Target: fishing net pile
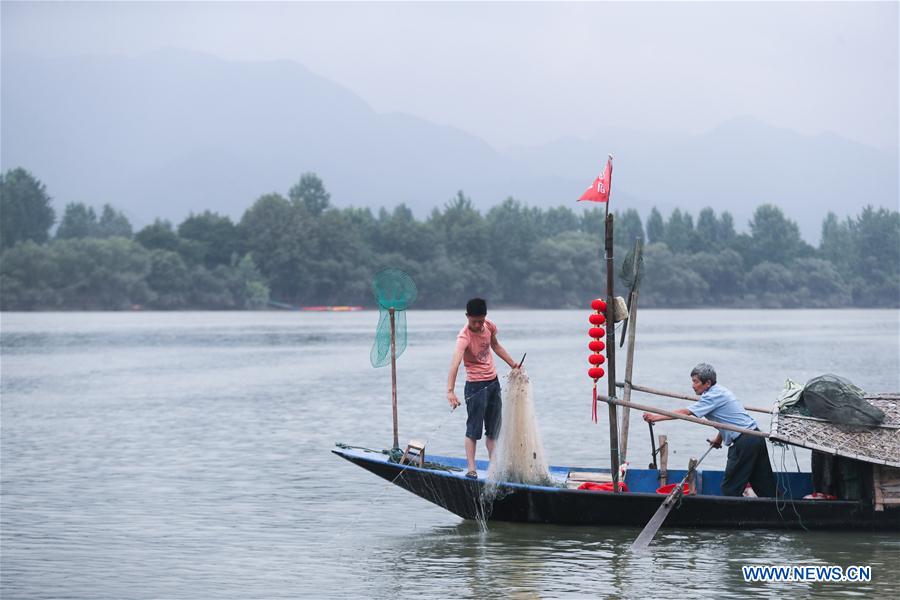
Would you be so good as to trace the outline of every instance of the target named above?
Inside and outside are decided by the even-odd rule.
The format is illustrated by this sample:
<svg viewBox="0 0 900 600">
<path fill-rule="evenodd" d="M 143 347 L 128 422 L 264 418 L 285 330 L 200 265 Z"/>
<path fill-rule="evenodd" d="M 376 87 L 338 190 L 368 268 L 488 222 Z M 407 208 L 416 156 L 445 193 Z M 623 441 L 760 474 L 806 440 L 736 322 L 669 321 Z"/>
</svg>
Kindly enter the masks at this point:
<svg viewBox="0 0 900 600">
<path fill-rule="evenodd" d="M 522 483 L 536 485 L 552 485 L 535 416 L 530 380 L 523 368 L 511 370 L 508 377 L 507 388 L 503 394 L 503 406 L 501 416 L 501 427 L 488 472 L 488 480 L 495 485 L 502 482 Z"/>
<path fill-rule="evenodd" d="M 770 440 L 782 442 L 852 459 L 900 468 L 900 395 L 894 394 L 869 395 L 849 381 L 836 375 L 824 375 L 811 379 L 804 387 L 788 379 L 776 403 L 770 429 Z"/>
<path fill-rule="evenodd" d="M 802 399 L 812 416 L 823 418 L 831 422 L 847 426 L 849 430 L 864 431 L 866 427 L 876 426 L 882 423 L 886 417 L 884 412 L 866 401 L 864 391 L 846 379 L 835 375 L 823 375 L 812 379 L 805 386 L 802 395 Z"/>
</svg>

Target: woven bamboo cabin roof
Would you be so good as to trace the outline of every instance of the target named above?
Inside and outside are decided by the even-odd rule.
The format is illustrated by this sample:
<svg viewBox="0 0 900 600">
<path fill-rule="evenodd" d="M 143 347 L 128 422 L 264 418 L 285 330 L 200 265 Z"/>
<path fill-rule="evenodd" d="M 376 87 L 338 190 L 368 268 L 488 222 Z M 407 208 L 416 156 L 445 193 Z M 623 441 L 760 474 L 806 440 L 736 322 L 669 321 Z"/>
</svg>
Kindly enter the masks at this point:
<svg viewBox="0 0 900 600">
<path fill-rule="evenodd" d="M 867 462 L 895 467 L 900 467 L 900 394 L 879 394 L 865 397 L 866 401 L 885 412 L 885 421 L 879 426 L 863 431 L 853 431 L 846 427 L 805 415 L 794 407 L 780 413 L 776 403 L 773 413 L 770 435 L 771 440 Z"/>
</svg>

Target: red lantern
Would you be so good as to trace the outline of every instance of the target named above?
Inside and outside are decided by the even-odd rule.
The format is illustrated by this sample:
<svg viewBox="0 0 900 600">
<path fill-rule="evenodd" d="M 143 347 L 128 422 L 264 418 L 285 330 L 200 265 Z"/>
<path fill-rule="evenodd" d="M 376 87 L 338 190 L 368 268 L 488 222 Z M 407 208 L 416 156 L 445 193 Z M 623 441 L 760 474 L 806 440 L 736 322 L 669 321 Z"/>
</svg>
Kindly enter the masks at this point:
<svg viewBox="0 0 900 600">
<path fill-rule="evenodd" d="M 588 369 L 588 373 L 589 377 L 596 380 L 604 376 L 605 373 L 603 368 L 597 367 Z"/>
<path fill-rule="evenodd" d="M 598 340 L 592 340 L 588 346 L 590 350 L 594 352 L 599 352 L 605 349 L 605 342 Z"/>
<path fill-rule="evenodd" d="M 605 357 L 600 354 L 591 354 L 589 357 L 589 362 L 594 365 L 599 365 L 605 363 Z"/>
<path fill-rule="evenodd" d="M 596 325 L 600 325 L 604 324 L 606 319 L 604 315 L 600 313 L 596 313 L 589 315 L 589 320 L 591 324 Z"/>
<path fill-rule="evenodd" d="M 597 311 L 602 312 L 606 310 L 607 305 L 605 301 L 601 299 L 596 299 L 591 302 L 591 308 Z"/>
<path fill-rule="evenodd" d="M 601 338 L 605 336 L 605 331 L 603 328 L 595 327 L 589 329 L 589 337 L 594 338 Z"/>
</svg>

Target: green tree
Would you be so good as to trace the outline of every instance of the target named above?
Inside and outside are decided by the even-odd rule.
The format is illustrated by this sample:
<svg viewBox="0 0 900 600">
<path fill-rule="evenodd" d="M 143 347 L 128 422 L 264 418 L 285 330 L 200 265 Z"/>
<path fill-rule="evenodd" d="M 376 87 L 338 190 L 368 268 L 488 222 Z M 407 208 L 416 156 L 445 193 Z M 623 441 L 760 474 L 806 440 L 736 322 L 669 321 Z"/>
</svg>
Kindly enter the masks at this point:
<svg viewBox="0 0 900 600">
<path fill-rule="evenodd" d="M 38 245 L 29 239 L 3 252 L 0 262 L 0 310 L 52 310 L 64 307 L 53 283 L 58 280 L 60 267 L 51 249 L 46 245 Z"/>
<path fill-rule="evenodd" d="M 645 239 L 642 223 L 638 212 L 633 209 L 628 209 L 621 213 L 616 212 L 614 218 L 614 245 L 629 249 L 633 248 L 635 238 Z"/>
<path fill-rule="evenodd" d="M 852 261 L 850 253 L 854 251 L 853 244 L 850 219 L 841 222 L 833 212 L 829 212 L 823 222 L 821 239 L 819 249 L 820 256 L 839 267 L 842 271 L 846 271 Z"/>
<path fill-rule="evenodd" d="M 106 238 L 118 237 L 130 239 L 133 235 L 132 225 L 123 213 L 115 209 L 110 204 L 105 204 L 100 215 L 97 228 L 97 237 Z"/>
<path fill-rule="evenodd" d="M 428 274 L 428 280 L 434 283 L 433 294 L 447 306 L 458 306 L 472 295 L 495 296 L 498 289 L 498 280 L 489 251 L 491 244 L 489 227 L 485 219 L 474 207 L 470 199 L 461 191 L 446 204 L 443 211 L 434 209 L 426 222 L 435 234 L 434 238 L 439 247 L 437 256 L 428 267 L 434 270 Z"/>
<path fill-rule="evenodd" d="M 700 244 L 693 226 L 693 221 L 691 216 L 687 212 L 683 213 L 677 207 L 672 213 L 665 227 L 664 241 L 671 251 L 675 253 L 690 253 L 696 250 Z"/>
<path fill-rule="evenodd" d="M 524 282 L 531 269 L 530 263 L 534 245 L 546 234 L 541 228 L 541 213 L 535 209 L 529 208 L 513 198 L 508 198 L 502 203 L 492 208 L 487 215 L 490 245 L 490 260 L 496 271 L 498 287 L 502 301 L 520 305 L 525 294 Z"/>
<path fill-rule="evenodd" d="M 746 278 L 746 284 L 747 292 L 755 299 L 757 305 L 766 308 L 774 308 L 789 307 L 794 305 L 793 297 L 796 287 L 796 282 L 790 270 L 785 265 L 767 261 L 763 261 L 752 268 Z"/>
<path fill-rule="evenodd" d="M 565 232 L 554 237 L 542 240 L 536 246 L 532 255 L 531 270 L 525 281 L 525 294 L 524 299 L 527 305 L 539 308 L 573 308 L 585 306 L 600 288 L 601 261 L 595 236 L 580 232 Z"/>
<path fill-rule="evenodd" d="M 89 207 L 82 203 L 69 203 L 66 207 L 55 236 L 60 239 L 72 239 L 93 237 L 97 237 L 98 229 L 98 222 L 96 214 L 93 208 Z"/>
<path fill-rule="evenodd" d="M 426 261 L 434 258 L 438 249 L 438 244 L 435 238 L 435 232 L 426 224 L 416 220 L 411 210 L 403 203 L 394 208 L 392 212 L 382 209 L 377 220 L 373 222 L 374 228 L 373 235 L 369 236 L 376 252 L 383 254 L 393 253 L 422 261 Z M 358 217 L 354 219 L 358 222 L 357 229 L 361 229 L 364 237 L 369 230 L 369 222 Z"/>
<path fill-rule="evenodd" d="M 792 305 L 813 308 L 824 308 L 848 306 L 851 300 L 850 288 L 842 276 L 831 262 L 817 258 L 801 258 L 794 261 L 790 266 L 792 284 L 797 290 L 792 300 Z"/>
<path fill-rule="evenodd" d="M 256 309 L 265 307 L 269 299 L 269 289 L 263 276 L 249 255 L 245 255 L 232 267 L 228 271 L 227 283 L 234 299 L 236 309 Z M 224 269 L 221 265 L 218 269 Z"/>
<path fill-rule="evenodd" d="M 605 229 L 605 209 L 601 209 L 591 203 L 593 205 L 584 211 L 581 218 L 580 229 L 583 232 L 595 236 L 599 235 L 603 237 Z"/>
<path fill-rule="evenodd" d="M 259 198 L 244 214 L 238 226 L 243 245 L 267 280 L 273 299 L 283 302 L 294 303 L 300 299 L 301 291 L 307 289 L 312 283 L 309 276 L 309 259 L 316 254 L 315 246 L 317 242 L 304 208 L 296 206 L 278 194 L 267 194 Z"/>
<path fill-rule="evenodd" d="M 354 222 L 349 213 L 334 208 L 324 212 L 315 222 L 315 243 L 307 265 L 310 280 L 301 297 L 305 303 L 316 304 L 363 304 L 371 298 L 371 270 L 370 266 L 371 258 L 370 248 L 357 230 Z"/>
<path fill-rule="evenodd" d="M 883 208 L 875 209 L 870 205 L 865 207 L 853 225 L 856 266 L 857 272 L 864 277 L 874 279 L 897 274 L 900 269 L 900 213 Z"/>
<path fill-rule="evenodd" d="M 660 213 L 656 207 L 653 207 L 647 222 L 647 240 L 649 244 L 664 243 L 665 241 L 665 227 L 663 219 Z"/>
<path fill-rule="evenodd" d="M 712 208 L 706 207 L 699 212 L 696 230 L 697 236 L 701 246 L 705 249 L 714 249 L 719 247 L 721 240 L 719 239 L 720 231 L 720 224 Z"/>
<path fill-rule="evenodd" d="M 749 256 L 745 256 L 750 265 L 756 265 L 762 262 L 768 262 L 784 265 L 797 258 L 812 255 L 812 248 L 802 240 L 797 224 L 785 217 L 780 208 L 770 204 L 763 204 L 756 209 L 750 223 L 750 245 L 748 249 Z"/>
<path fill-rule="evenodd" d="M 190 240 L 198 245 L 202 263 L 208 268 L 213 268 L 218 265 L 226 265 L 232 263 L 232 257 L 236 258 L 240 251 L 240 241 L 237 227 L 229 218 L 210 211 L 206 211 L 198 215 L 190 214 L 178 227 L 178 236 L 184 240 Z"/>
<path fill-rule="evenodd" d="M 877 210 L 868 205 L 857 218 L 850 222 L 852 247 L 848 277 L 853 283 L 853 297 L 856 304 L 862 306 L 896 306 L 900 301 L 900 213 L 883 208 Z"/>
<path fill-rule="evenodd" d="M 675 254 L 665 244 L 657 243 L 646 246 L 644 253 L 644 273 L 641 285 L 641 303 L 646 306 L 672 308 L 701 306 L 708 303 L 710 284 L 691 267 L 689 255 Z"/>
<path fill-rule="evenodd" d="M 719 229 L 718 240 L 724 244 L 730 244 L 735 238 L 737 234 L 735 230 L 733 217 L 730 212 L 724 211 L 721 216 L 719 222 Z"/>
<path fill-rule="evenodd" d="M 314 217 L 321 215 L 330 205 L 330 195 L 326 190 L 322 180 L 314 173 L 304 173 L 298 183 L 293 186 L 289 191 L 288 197 L 294 205 L 304 207 Z"/>
<path fill-rule="evenodd" d="M 580 220 L 569 207 L 561 206 L 562 207 L 548 208 L 542 213 L 538 213 L 541 227 L 546 236 L 552 237 L 564 232 L 571 231 L 578 231 L 580 228 Z"/>
<path fill-rule="evenodd" d="M 144 279 L 149 271 L 149 253 L 139 245 L 121 238 L 106 240 L 90 238 L 56 240 L 42 247 L 32 243 L 21 244 L 4 253 L 0 269 L 2 276 L 0 296 L 4 310 L 43 310 L 66 309 L 95 310 L 118 310 L 145 303 L 151 295 Z"/>
<path fill-rule="evenodd" d="M 41 244 L 49 240 L 49 230 L 55 221 L 55 213 L 51 205 L 51 200 L 44 185 L 27 171 L 21 168 L 15 168 L 0 176 L 0 247 L 9 248 L 19 242 L 31 240 Z"/>
<path fill-rule="evenodd" d="M 467 264 L 474 266 L 481 263 L 487 258 L 485 251 L 489 246 L 489 230 L 484 218 L 474 207 L 470 198 L 466 197 L 463 192 L 459 191 L 456 197 L 446 204 L 443 211 L 433 211 L 430 220 L 431 224 L 450 257 L 458 259 Z"/>
<path fill-rule="evenodd" d="M 157 249 L 150 252 L 150 270 L 146 278 L 147 283 L 153 295 L 149 303 L 153 308 L 167 310 L 183 308 L 189 305 L 188 301 L 191 290 L 191 283 L 190 274 L 180 255 L 172 251 Z"/>
<path fill-rule="evenodd" d="M 703 300 L 703 304 L 730 304 L 736 302 L 743 292 L 744 286 L 744 270 L 743 259 L 735 250 L 725 248 L 719 251 L 696 253 L 688 256 L 687 266 L 707 284 L 708 290 Z"/>
<path fill-rule="evenodd" d="M 156 219 L 153 224 L 149 225 L 138 231 L 135 237 L 136 241 L 149 250 L 166 250 L 174 252 L 178 250 L 180 245 L 178 235 L 174 230 L 171 221 Z"/>
</svg>

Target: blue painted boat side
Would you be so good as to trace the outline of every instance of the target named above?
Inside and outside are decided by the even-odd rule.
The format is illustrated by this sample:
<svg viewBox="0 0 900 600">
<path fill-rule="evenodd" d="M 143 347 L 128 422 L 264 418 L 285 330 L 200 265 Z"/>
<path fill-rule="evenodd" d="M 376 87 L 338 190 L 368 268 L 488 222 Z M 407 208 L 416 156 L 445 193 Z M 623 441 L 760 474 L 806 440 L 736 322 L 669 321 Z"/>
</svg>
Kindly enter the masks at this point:
<svg viewBox="0 0 900 600">
<path fill-rule="evenodd" d="M 503 485 L 518 489 L 551 490 L 561 492 L 590 493 L 606 493 L 594 491 L 572 490 L 563 488 L 570 471 L 584 473 L 596 472 L 599 478 L 609 476 L 609 469 L 592 467 L 571 467 L 554 465 L 549 467 L 551 478 L 558 486 L 539 486 L 517 483 L 505 483 Z M 785 499 L 798 500 L 813 492 L 810 473 L 796 472 L 776 472 L 776 479 Z M 426 455 L 427 461 L 457 469 L 457 471 L 421 468 L 413 465 L 405 465 L 402 470 L 410 470 L 427 473 L 437 477 L 463 478 L 467 464 L 464 458 L 435 455 Z M 658 471 L 650 469 L 628 469 L 625 480 L 630 493 L 643 494 L 655 494 L 659 486 Z M 721 486 L 724 475 L 722 470 L 697 470 L 697 482 L 698 496 L 711 496 L 722 497 Z M 332 450 L 339 455 L 354 456 L 368 461 L 390 463 L 388 456 L 384 453 L 351 448 Z M 668 469 L 668 483 L 678 483 L 687 473 L 687 469 Z M 479 459 L 476 463 L 479 479 L 486 479 L 489 462 Z"/>
</svg>

